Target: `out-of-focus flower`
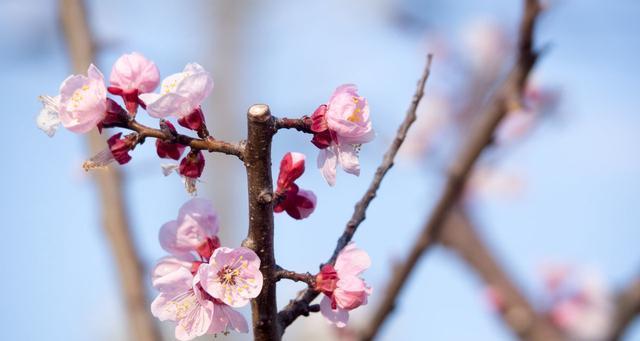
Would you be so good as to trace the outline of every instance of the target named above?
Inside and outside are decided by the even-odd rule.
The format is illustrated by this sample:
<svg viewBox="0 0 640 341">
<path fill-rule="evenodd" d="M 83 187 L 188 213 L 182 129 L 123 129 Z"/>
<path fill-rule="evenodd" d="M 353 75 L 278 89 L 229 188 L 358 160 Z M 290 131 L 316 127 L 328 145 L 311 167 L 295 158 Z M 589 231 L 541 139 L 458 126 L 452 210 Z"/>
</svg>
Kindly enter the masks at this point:
<svg viewBox="0 0 640 341">
<path fill-rule="evenodd" d="M 186 146 L 175 142 L 167 142 L 160 139 L 156 139 L 156 147 L 157 155 L 161 158 L 168 158 L 176 160 L 179 160 L 183 153 Z M 161 127 L 171 132 L 174 136 L 178 133 L 172 123 L 166 120 L 161 122 Z"/>
<path fill-rule="evenodd" d="M 489 167 L 481 167 L 473 172 L 466 186 L 464 196 L 466 200 L 480 195 L 487 196 L 509 198 L 515 198 L 522 194 L 525 189 L 526 185 L 523 175 L 518 173 Z"/>
<path fill-rule="evenodd" d="M 324 178 L 331 186 L 335 185 L 336 171 L 338 164 L 349 174 L 359 175 L 360 168 L 357 154 L 361 145 L 371 141 L 375 136 L 370 120 L 367 99 L 358 95 L 356 85 L 346 84 L 337 88 L 327 104 L 319 107 L 312 116 L 313 123 L 311 128 L 314 133 L 313 143 L 321 149 L 318 158 L 318 166 L 321 170 Z"/>
<path fill-rule="evenodd" d="M 180 118 L 190 114 L 200 107 L 205 98 L 210 94 L 213 88 L 213 81 L 210 75 L 203 67 L 196 63 L 191 63 L 186 65 L 183 71 L 169 76 L 162 81 L 161 89 L 161 93 L 152 93 L 142 94 L 138 97 L 146 104 L 146 111 L 152 116 L 158 118 L 163 118 L 171 115 Z"/>
<path fill-rule="evenodd" d="M 132 159 L 128 152 L 135 146 L 135 142 L 137 137 L 135 133 L 128 135 L 121 139 L 121 132 L 110 137 L 107 141 L 108 147 L 101 151 L 83 164 L 83 168 L 87 171 L 93 169 L 103 168 L 115 161 L 122 165 L 127 163 Z"/>
<path fill-rule="evenodd" d="M 121 95 L 125 102 L 128 110 L 133 114 L 137 111 L 138 101 L 138 94 L 152 92 L 158 86 L 160 79 L 159 71 L 155 63 L 149 60 L 137 52 L 122 55 L 114 64 L 110 76 L 110 83 L 109 92 L 116 95 Z"/>
<path fill-rule="evenodd" d="M 179 211 L 177 219 L 167 222 L 161 227 L 159 235 L 160 243 L 163 249 L 181 259 L 188 260 L 194 260 L 193 252 L 197 253 L 201 258 L 208 260 L 212 254 L 220 245 L 217 235 L 219 228 L 217 215 L 212 206 L 211 201 L 201 198 L 193 198 L 183 204 Z"/>
<path fill-rule="evenodd" d="M 497 67 L 499 67 L 506 57 L 512 43 L 502 27 L 495 22 L 487 19 L 477 20 L 472 22 L 463 29 L 462 37 L 466 48 L 465 55 L 469 58 L 473 68 L 482 72 L 492 72 Z"/>
<path fill-rule="evenodd" d="M 304 173 L 305 167 L 305 158 L 304 154 L 293 152 L 289 152 L 282 158 L 280 166 L 280 171 L 277 182 L 277 187 L 275 193 L 275 199 L 274 212 L 279 213 L 285 211 L 295 219 L 303 219 L 307 217 L 314 211 L 317 200 L 315 194 L 310 191 L 300 189 L 294 182 Z"/>
<path fill-rule="evenodd" d="M 260 267 L 260 260 L 256 254 L 252 250 L 242 247 L 234 249 L 225 247 L 219 247 L 213 254 L 208 264 L 202 264 L 198 270 L 204 290 L 213 297 L 220 300 L 226 304 L 233 307 L 241 307 L 247 304 L 249 300 L 258 296 L 262 288 L 263 280 L 263 276 L 259 269 Z"/>
<path fill-rule="evenodd" d="M 316 277 L 316 287 L 315 289 L 325 294 L 320 304 L 321 312 L 324 317 L 331 323 L 341 328 L 345 326 L 348 321 L 349 311 L 367 303 L 368 296 L 372 293 L 372 289 L 359 277 L 361 273 L 371 266 L 371 262 L 367 253 L 357 248 L 354 243 L 350 243 L 339 253 L 334 267 L 329 264 L 322 267 L 321 271 Z"/>
<path fill-rule="evenodd" d="M 611 330 L 614 316 L 614 300 L 601 275 L 595 272 L 586 270 L 552 274 L 551 296 L 552 300 L 549 312 L 552 322 L 572 340 L 581 341 L 599 341 L 605 339 Z M 545 278 L 545 282 L 549 282 L 549 278 Z"/>
<path fill-rule="evenodd" d="M 417 120 L 409 131 L 406 138 L 399 151 L 400 156 L 409 161 L 419 161 L 425 158 L 432 149 L 436 148 L 435 143 L 439 140 L 435 139 L 442 136 L 442 133 L 448 123 L 451 112 L 451 103 L 443 96 L 431 96 L 422 100 L 418 108 Z"/>
<path fill-rule="evenodd" d="M 66 128 L 71 131 L 77 133 L 85 133 L 89 131 L 105 118 L 107 108 L 106 97 L 106 89 L 103 76 L 98 68 L 91 64 L 88 69 L 87 76 L 81 75 L 72 75 L 63 81 L 60 87 L 60 95 L 55 97 L 45 96 L 39 97 L 45 106 L 38 119 L 38 126 L 45 131 L 48 135 L 52 136 L 58 124 L 57 119 Z"/>
</svg>

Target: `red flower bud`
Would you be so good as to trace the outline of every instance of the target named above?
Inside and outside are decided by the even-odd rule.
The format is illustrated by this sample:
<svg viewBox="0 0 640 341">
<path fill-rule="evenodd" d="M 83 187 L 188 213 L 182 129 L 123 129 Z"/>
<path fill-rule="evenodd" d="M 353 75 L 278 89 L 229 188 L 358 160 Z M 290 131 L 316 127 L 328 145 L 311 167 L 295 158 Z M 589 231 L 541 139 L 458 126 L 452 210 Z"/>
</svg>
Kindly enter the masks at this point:
<svg viewBox="0 0 640 341">
<path fill-rule="evenodd" d="M 199 178 L 202 174 L 205 165 L 205 161 L 203 153 L 201 151 L 192 149 L 181 161 L 179 167 L 179 174 L 188 178 L 194 179 Z"/>
<path fill-rule="evenodd" d="M 199 107 L 189 114 L 178 119 L 178 123 L 182 126 L 189 129 L 193 130 L 197 132 L 199 137 L 204 138 L 208 137 L 209 135 L 208 131 L 206 127 L 205 118 L 203 113 L 200 107 Z"/>
<path fill-rule="evenodd" d="M 120 138 L 123 133 L 118 133 L 108 138 L 107 142 L 114 159 L 120 164 L 126 164 L 131 160 L 131 156 L 128 154 L 131 149 L 134 145 L 135 138 L 135 134 L 131 134 L 122 139 Z"/>
<path fill-rule="evenodd" d="M 156 139 L 156 147 L 157 155 L 161 158 L 168 158 L 176 160 L 179 160 L 183 152 L 186 147 L 181 144 L 173 142 L 167 142 L 160 139 Z M 170 122 L 165 120 L 161 122 L 161 129 L 170 131 L 174 136 L 178 133 L 177 132 L 174 126 Z"/>
<path fill-rule="evenodd" d="M 129 116 L 126 110 L 123 108 L 116 102 L 110 98 L 107 98 L 106 101 L 107 107 L 105 117 L 102 121 L 97 124 L 98 128 L 101 134 L 103 128 L 107 128 L 116 127 L 121 125 L 125 125 L 129 119 Z"/>
</svg>

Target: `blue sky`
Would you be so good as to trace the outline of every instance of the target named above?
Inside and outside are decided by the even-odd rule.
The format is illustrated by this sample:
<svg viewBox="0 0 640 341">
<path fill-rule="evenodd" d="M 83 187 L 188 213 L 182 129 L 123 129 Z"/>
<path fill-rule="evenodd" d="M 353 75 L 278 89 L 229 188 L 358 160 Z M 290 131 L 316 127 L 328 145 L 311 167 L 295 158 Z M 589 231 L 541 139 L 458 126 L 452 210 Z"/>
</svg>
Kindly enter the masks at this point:
<svg viewBox="0 0 640 341">
<path fill-rule="evenodd" d="M 540 285 L 536 270 L 541 263 L 554 260 L 589 265 L 600 270 L 615 288 L 636 274 L 640 258 L 638 243 L 640 157 L 636 147 L 640 141 L 636 75 L 640 74 L 638 28 L 639 3 L 629 0 L 604 5 L 598 1 L 558 1 L 539 26 L 539 41 L 550 42 L 552 47 L 538 66 L 536 79 L 562 89 L 561 119 L 545 124 L 525 143 L 514 150 L 500 164 L 506 169 L 526 170 L 527 186 L 523 196 L 509 200 L 490 198 L 474 203 L 474 213 L 488 243 L 531 298 L 539 297 Z M 282 266 L 300 271 L 312 271 L 327 258 L 355 203 L 367 185 L 408 104 L 423 65 L 426 41 L 424 29 L 439 31 L 455 42 L 466 22 L 475 18 L 492 18 L 507 27 L 514 28 L 519 14 L 518 2 L 490 0 L 450 2 L 439 0 L 423 5 L 418 1 L 341 1 L 307 3 L 293 1 L 251 2 L 241 17 L 245 22 L 230 34 L 240 39 L 229 113 L 216 113 L 216 102 L 204 109 L 220 115 L 235 115 L 238 130 L 219 132 L 223 137 L 238 140 L 244 135 L 243 119 L 246 108 L 256 102 L 268 103 L 276 115 L 309 113 L 326 100 L 337 84 L 355 82 L 370 104 L 378 139 L 362 150 L 362 175 L 358 178 L 341 173 L 336 188 L 329 188 L 312 167 L 317 153 L 306 137 L 288 131 L 278 135 L 274 144 L 274 161 L 290 150 L 305 152 L 310 163 L 299 185 L 314 190 L 320 200 L 316 212 L 302 223 L 277 215 L 276 255 Z M 44 0 L 25 1 L 5 0 L 0 5 L 0 70 L 6 86 L 0 95 L 4 110 L 5 141 L 0 149 L 6 160 L 0 178 L 5 195 L 0 211 L 5 219 L 0 249 L 5 280 L 0 283 L 7 307 L 0 315 L 6 340 L 50 340 L 123 339 L 123 325 L 115 271 L 99 221 L 99 209 L 91 181 L 79 168 L 88 155 L 82 137 L 62 130 L 51 140 L 35 127 L 35 118 L 40 108 L 37 95 L 55 92 L 70 68 L 56 21 L 56 2 Z M 157 62 L 163 76 L 181 70 L 186 62 L 196 61 L 212 69 L 219 54 L 208 20 L 223 17 L 203 1 L 166 2 L 90 1 L 91 18 L 102 52 L 96 62 L 106 73 L 119 54 L 138 50 Z M 438 249 L 422 260 L 381 336 L 383 340 L 510 340 L 510 334 L 489 310 L 481 294 L 483 285 L 449 252 Z M 417 166 L 400 162 L 388 175 L 355 240 L 369 252 L 375 264 L 365 277 L 377 289 L 391 276 L 392 261 L 402 258 L 418 231 L 440 188 L 440 178 Z M 157 231 L 163 222 L 174 218 L 179 206 L 188 198 L 177 179 L 162 177 L 150 143 L 134 153 L 134 159 L 125 169 L 127 194 L 136 241 L 146 267 L 164 254 L 157 243 Z M 236 211 L 228 212 L 230 243 L 237 243 L 245 232 L 246 209 L 244 189 L 238 189 Z M 437 54 L 427 89 L 445 87 L 451 77 L 446 68 L 439 68 Z M 279 292 L 279 304 L 284 305 L 300 286 L 285 283 Z M 316 315 L 294 326 L 291 335 L 322 322 Z M 399 13 L 416 21 L 412 29 L 400 28 L 393 20 Z M 207 184 L 229 180 L 218 178 L 215 162 L 208 162 Z M 354 314 L 355 322 L 367 315 L 367 306 Z M 640 327 L 636 326 L 628 340 L 640 340 Z M 215 91 L 224 91 L 225 83 L 217 82 Z M 231 181 L 242 184 L 243 175 Z"/>
</svg>

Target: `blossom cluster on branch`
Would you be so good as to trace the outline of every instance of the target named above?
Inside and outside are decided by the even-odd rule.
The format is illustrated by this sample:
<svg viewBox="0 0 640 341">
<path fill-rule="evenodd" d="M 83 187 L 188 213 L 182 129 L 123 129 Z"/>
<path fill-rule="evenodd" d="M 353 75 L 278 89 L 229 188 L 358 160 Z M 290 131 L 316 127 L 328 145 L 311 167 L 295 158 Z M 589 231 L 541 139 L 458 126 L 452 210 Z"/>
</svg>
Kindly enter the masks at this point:
<svg viewBox="0 0 640 341">
<path fill-rule="evenodd" d="M 37 119 L 37 126 L 52 137 L 60 125 L 75 133 L 88 133 L 96 127 L 101 134 L 108 128 L 123 128 L 131 133 L 117 132 L 107 139 L 106 148 L 83 163 L 85 170 L 103 168 L 115 162 L 123 166 L 132 160 L 131 151 L 148 138 L 156 138 L 156 152 L 159 158 L 175 160 L 179 163 L 161 165 L 165 175 L 176 172 L 182 177 L 188 192 L 194 196 L 180 208 L 177 219 L 163 225 L 159 233 L 161 246 L 172 255 L 160 260 L 153 271 L 153 286 L 160 293 L 151 304 L 152 314 L 159 319 L 177 322 L 174 335 L 182 341 L 206 334 L 248 332 L 247 320 L 234 309 L 242 307 L 262 294 L 263 288 L 283 278 L 294 280 L 305 278 L 309 288 L 325 295 L 320 305 L 322 315 L 331 323 L 339 327 L 346 326 L 349 311 L 365 304 L 372 290 L 359 275 L 372 264 L 367 254 L 350 243 L 342 249 L 334 263 L 324 264 L 318 274 L 307 276 L 284 270 L 277 266 L 264 270 L 264 251 L 253 246 L 233 248 L 222 246 L 217 235 L 219 230 L 217 214 L 208 200 L 196 197 L 196 184 L 205 167 L 204 151 L 231 154 L 246 162 L 247 142 L 233 143 L 217 140 L 210 134 L 201 105 L 213 90 L 213 78 L 200 64 L 188 63 L 183 71 L 170 75 L 160 82 L 160 73 L 156 64 L 135 51 L 120 57 L 113 65 L 107 86 L 102 72 L 91 63 L 86 75 L 72 75 L 63 81 L 58 96 L 40 96 L 43 108 Z M 283 128 L 294 128 L 313 136 L 310 141 L 319 149 L 317 164 L 321 174 L 330 186 L 335 186 L 338 165 L 347 173 L 359 175 L 360 169 L 358 154 L 362 144 L 370 142 L 375 136 L 370 119 L 367 99 L 358 94 L 356 85 L 347 84 L 338 87 L 327 103 L 320 105 L 311 116 L 269 120 L 274 133 Z M 297 182 L 305 170 L 305 155 L 297 152 L 287 152 L 281 161 L 275 191 L 266 196 L 262 203 L 269 205 L 269 214 L 284 212 L 296 220 L 307 218 L 315 209 L 318 200 L 312 191 L 300 188 Z M 151 117 L 159 119 L 157 128 L 148 127 L 135 120 L 139 108 L 144 109 Z M 198 137 L 181 134 L 172 120 Z M 279 269 L 292 276 L 272 275 Z M 121 97 L 122 106 L 107 94 Z M 160 92 L 154 92 L 160 85 Z"/>
</svg>

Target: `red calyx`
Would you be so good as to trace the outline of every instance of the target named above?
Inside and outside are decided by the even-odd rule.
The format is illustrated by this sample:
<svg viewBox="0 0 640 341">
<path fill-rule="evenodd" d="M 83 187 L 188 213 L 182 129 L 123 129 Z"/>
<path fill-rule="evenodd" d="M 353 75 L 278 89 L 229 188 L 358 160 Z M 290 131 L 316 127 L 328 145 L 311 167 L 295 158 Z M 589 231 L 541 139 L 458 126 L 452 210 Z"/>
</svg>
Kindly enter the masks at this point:
<svg viewBox="0 0 640 341">
<path fill-rule="evenodd" d="M 181 144 L 173 142 L 167 142 L 160 139 L 156 139 L 156 147 L 157 155 L 161 158 L 168 158 L 176 160 L 179 160 L 185 148 L 185 146 Z M 161 129 L 169 131 L 174 136 L 176 136 L 177 132 L 174 126 L 168 121 L 162 120 L 160 124 Z"/>
<path fill-rule="evenodd" d="M 102 121 L 98 123 L 97 127 L 98 127 L 100 134 L 103 128 L 108 128 L 120 126 L 125 125 L 129 119 L 129 115 L 125 109 L 123 108 L 116 102 L 110 98 L 106 99 L 107 108 L 105 113 L 105 117 Z"/>
<path fill-rule="evenodd" d="M 134 144 L 135 134 L 131 134 L 121 139 L 121 132 L 110 137 L 107 141 L 110 150 L 114 158 L 120 165 L 128 163 L 132 159 L 129 153 Z"/>
<path fill-rule="evenodd" d="M 116 87 L 108 87 L 107 89 L 110 94 L 121 96 L 124 102 L 127 109 L 130 114 L 135 116 L 137 109 L 139 103 L 141 102 L 138 97 L 139 93 L 138 89 L 127 89 L 127 90 Z"/>
<path fill-rule="evenodd" d="M 204 115 L 200 107 L 199 107 L 189 114 L 178 119 L 178 123 L 182 126 L 189 129 L 196 131 L 200 138 L 205 138 L 209 136 L 209 133 L 206 126 L 205 119 Z"/>
<path fill-rule="evenodd" d="M 192 149 L 181 161 L 179 167 L 179 174 L 186 177 L 195 179 L 201 176 L 205 165 L 205 161 L 203 153 L 201 151 Z"/>
<path fill-rule="evenodd" d="M 339 279 L 336 271 L 334 267 L 330 264 L 325 264 L 321 269 L 321 270 L 316 276 L 316 283 L 315 290 L 323 293 L 329 296 L 331 296 L 333 292 L 337 287 L 337 283 Z"/>
<path fill-rule="evenodd" d="M 329 128 L 327 124 L 326 117 L 327 105 L 322 104 L 314 112 L 311 117 L 312 121 L 311 130 L 313 131 L 314 135 L 311 141 L 314 145 L 320 149 L 324 149 L 330 146 L 332 142 L 336 140 L 336 138 Z"/>
<path fill-rule="evenodd" d="M 203 259 L 208 260 L 209 260 L 211 256 L 216 249 L 220 247 L 220 242 L 219 237 L 215 236 L 209 238 L 197 248 L 197 252 Z"/>
</svg>

